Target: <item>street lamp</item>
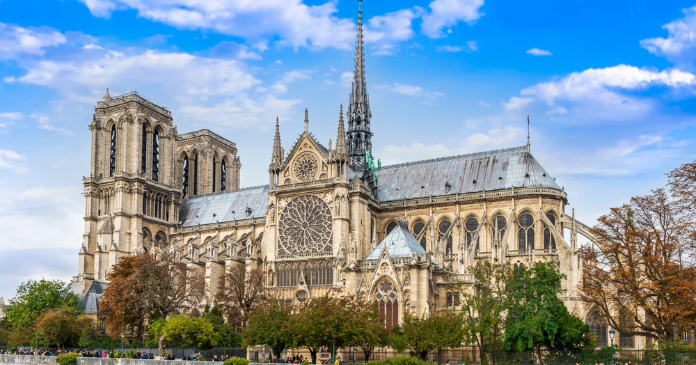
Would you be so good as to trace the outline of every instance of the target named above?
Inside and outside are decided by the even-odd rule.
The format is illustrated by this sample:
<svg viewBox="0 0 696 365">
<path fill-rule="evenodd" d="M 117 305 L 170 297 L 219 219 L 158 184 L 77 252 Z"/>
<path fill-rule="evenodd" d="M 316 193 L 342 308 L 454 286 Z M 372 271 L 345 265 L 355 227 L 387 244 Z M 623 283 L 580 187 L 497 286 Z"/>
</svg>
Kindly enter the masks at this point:
<svg viewBox="0 0 696 365">
<path fill-rule="evenodd" d="M 122 345 L 122 353 L 121 353 L 123 357 L 124 349 L 124 342 L 125 334 L 123 333 L 121 333 Z M 613 340 L 613 337 L 612 338 Z"/>
<path fill-rule="evenodd" d="M 614 343 L 615 333 L 616 331 L 612 328 L 611 327 L 609 331 L 611 342 L 611 365 L 613 365 L 615 364 L 614 359 Z"/>
</svg>

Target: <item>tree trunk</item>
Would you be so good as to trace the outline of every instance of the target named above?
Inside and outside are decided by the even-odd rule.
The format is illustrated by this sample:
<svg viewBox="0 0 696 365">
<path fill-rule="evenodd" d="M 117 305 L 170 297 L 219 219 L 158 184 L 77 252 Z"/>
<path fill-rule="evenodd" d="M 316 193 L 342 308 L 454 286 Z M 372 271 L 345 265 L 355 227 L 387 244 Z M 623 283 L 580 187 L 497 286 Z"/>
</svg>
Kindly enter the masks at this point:
<svg viewBox="0 0 696 365">
<path fill-rule="evenodd" d="M 309 348 L 310 352 L 312 364 L 316 364 L 317 363 L 316 358 L 318 350 L 319 349 L 313 349 Z"/>
<path fill-rule="evenodd" d="M 421 351 L 419 354 L 421 360 L 425 361 L 428 353 L 428 351 Z"/>
<path fill-rule="evenodd" d="M 361 347 L 365 357 L 365 363 L 369 362 L 369 360 L 374 350 L 374 347 Z"/>
</svg>

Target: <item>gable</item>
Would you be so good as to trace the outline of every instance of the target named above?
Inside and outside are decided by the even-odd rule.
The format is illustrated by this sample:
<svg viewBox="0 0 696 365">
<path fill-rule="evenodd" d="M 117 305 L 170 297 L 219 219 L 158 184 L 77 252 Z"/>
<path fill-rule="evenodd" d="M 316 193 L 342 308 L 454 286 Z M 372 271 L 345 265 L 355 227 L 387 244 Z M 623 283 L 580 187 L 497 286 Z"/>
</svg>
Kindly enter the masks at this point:
<svg viewBox="0 0 696 365">
<path fill-rule="evenodd" d="M 283 164 L 278 185 L 286 185 L 328 179 L 329 175 L 328 150 L 323 146 L 309 133 L 303 133 L 293 147 Z"/>
</svg>

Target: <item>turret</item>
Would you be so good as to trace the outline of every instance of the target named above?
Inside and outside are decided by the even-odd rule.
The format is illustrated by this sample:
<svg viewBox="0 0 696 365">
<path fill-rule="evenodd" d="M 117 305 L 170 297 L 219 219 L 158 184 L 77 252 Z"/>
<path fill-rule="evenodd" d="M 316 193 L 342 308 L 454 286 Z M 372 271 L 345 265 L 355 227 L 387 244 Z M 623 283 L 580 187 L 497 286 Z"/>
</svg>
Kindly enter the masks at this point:
<svg viewBox="0 0 696 365">
<path fill-rule="evenodd" d="M 345 176 L 347 167 L 350 162 L 350 158 L 348 152 L 347 146 L 346 146 L 344 122 L 343 113 L 343 107 L 341 104 L 340 112 L 337 135 L 336 144 L 336 149 L 331 152 L 330 162 L 335 164 L 335 176 L 339 177 L 341 176 Z"/>
</svg>

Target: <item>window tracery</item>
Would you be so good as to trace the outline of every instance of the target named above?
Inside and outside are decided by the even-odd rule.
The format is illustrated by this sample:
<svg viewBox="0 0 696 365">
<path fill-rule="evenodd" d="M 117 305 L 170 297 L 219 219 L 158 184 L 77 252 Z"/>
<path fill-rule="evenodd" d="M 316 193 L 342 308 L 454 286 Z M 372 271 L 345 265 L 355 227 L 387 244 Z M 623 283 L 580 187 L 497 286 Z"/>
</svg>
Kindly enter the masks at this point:
<svg viewBox="0 0 696 365">
<path fill-rule="evenodd" d="M 198 157 L 200 156 L 196 155 L 194 160 L 193 183 L 193 194 L 194 196 L 198 195 Z"/>
<path fill-rule="evenodd" d="M 466 247 L 469 248 L 472 243 L 473 237 L 475 233 L 479 226 L 479 221 L 474 217 L 469 217 L 465 223 L 465 239 Z M 477 237 L 475 250 L 479 250 L 479 245 L 480 237 Z"/>
<path fill-rule="evenodd" d="M 144 174 L 146 173 L 147 153 L 147 127 L 145 123 L 143 123 L 142 132 L 142 146 L 141 157 L 142 155 L 141 162 L 141 173 Z"/>
<path fill-rule="evenodd" d="M 221 191 L 225 191 L 226 189 L 226 166 L 224 158 L 221 163 L 221 179 L 220 183 Z"/>
<path fill-rule="evenodd" d="M 160 143 L 159 134 L 156 129 L 153 135 L 153 148 L 152 171 L 152 178 L 154 181 L 158 181 L 159 173 L 159 145 Z"/>
<path fill-rule="evenodd" d="M 534 250 L 534 219 L 529 213 L 525 213 L 519 218 L 518 243 L 518 250 Z"/>
<path fill-rule="evenodd" d="M 544 235 L 544 249 L 547 250 L 555 250 L 556 248 L 556 243 L 555 238 L 548 227 L 545 224 Z M 547 219 L 550 221 L 553 226 L 555 226 L 556 222 L 556 220 L 554 214 L 550 212 L 549 211 L 546 215 Z"/>
<path fill-rule="evenodd" d="M 397 224 L 396 222 L 392 222 L 388 224 L 387 229 L 387 235 L 394 229 L 396 228 Z"/>
<path fill-rule="evenodd" d="M 212 183 L 212 192 L 214 193 L 216 190 L 216 169 L 217 163 L 215 155 L 213 158 Z"/>
<path fill-rule="evenodd" d="M 453 238 L 450 229 L 452 223 L 446 218 L 441 221 L 439 225 L 438 224 L 439 237 L 438 241 L 445 239 L 445 234 L 447 234 L 445 248 L 445 252 L 447 256 L 452 255 L 452 244 Z"/>
<path fill-rule="evenodd" d="M 333 285 L 333 270 L 330 261 L 323 260 L 321 261 L 284 263 L 277 264 L 277 287 L 293 287 L 297 285 L 301 274 L 304 275 L 305 282 L 308 287 L 318 286 Z"/>
<path fill-rule="evenodd" d="M 329 206 L 319 197 L 312 195 L 306 195 L 295 198 L 289 202 L 279 218 L 279 255 L 289 257 L 300 257 L 323 256 L 332 253 L 332 216 Z"/>
<path fill-rule="evenodd" d="M 494 218 L 493 223 L 492 231 L 494 241 L 501 241 L 505 234 L 505 231 L 507 222 L 505 218 L 502 214 L 499 214 Z"/>
<path fill-rule="evenodd" d="M 188 189 L 189 180 L 188 182 L 189 172 L 189 163 L 188 156 L 185 156 L 183 162 L 183 187 L 182 192 L 184 199 L 187 195 Z"/>
<path fill-rule="evenodd" d="M 305 152 L 299 155 L 294 163 L 293 170 L 296 179 L 300 181 L 305 182 L 313 180 L 317 174 L 319 168 L 319 164 L 317 158 L 313 153 L 309 152 Z"/>
<path fill-rule="evenodd" d="M 384 318 L 386 328 L 391 328 L 398 325 L 398 314 L 399 310 L 397 293 L 394 284 L 390 281 L 384 278 L 378 285 L 375 295 L 375 301 L 377 302 L 380 315 Z"/>
<path fill-rule="evenodd" d="M 413 233 L 416 237 L 421 233 L 424 228 L 425 230 L 425 225 L 421 220 L 417 221 L 413 227 Z M 426 238 L 424 234 L 423 236 L 419 242 L 423 249 L 426 249 Z"/>
<path fill-rule="evenodd" d="M 116 166 L 116 147 L 117 137 L 116 126 L 115 124 L 112 126 L 110 144 L 111 142 L 110 149 L 110 172 L 109 177 L 113 177 L 115 172 Z"/>
</svg>

